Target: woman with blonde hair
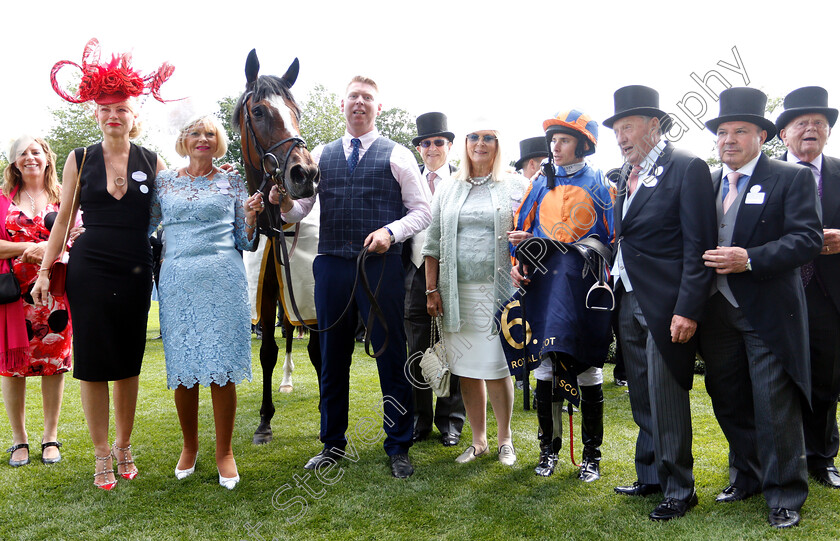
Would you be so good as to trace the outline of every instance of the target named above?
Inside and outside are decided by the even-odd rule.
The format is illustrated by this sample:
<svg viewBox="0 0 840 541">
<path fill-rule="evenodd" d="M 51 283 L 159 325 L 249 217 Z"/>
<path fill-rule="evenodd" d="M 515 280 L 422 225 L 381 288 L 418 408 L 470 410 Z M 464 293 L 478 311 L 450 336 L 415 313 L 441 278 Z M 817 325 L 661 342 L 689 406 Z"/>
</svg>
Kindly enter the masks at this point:
<svg viewBox="0 0 840 541">
<path fill-rule="evenodd" d="M 183 446 L 174 475 L 180 480 L 194 473 L 197 461 L 199 386 L 210 386 L 216 432 L 216 463 L 221 486 L 232 490 L 240 480 L 232 449 L 232 438 L 236 408 L 236 384 L 251 379 L 250 309 L 244 263 L 237 250 L 250 250 L 254 239 L 257 215 L 264 207 L 261 193 L 248 197 L 244 182 L 235 171 L 225 172 L 213 165 L 213 159 L 223 157 L 227 148 L 227 137 L 221 123 L 209 114 L 187 122 L 182 129 L 176 144 L 178 154 L 189 158 L 188 166 L 160 172 L 155 181 L 151 228 L 163 224 L 165 244 L 159 284 L 161 330 L 167 369 L 167 386 L 172 389 L 183 435 Z"/>
<path fill-rule="evenodd" d="M 432 220 L 422 252 L 425 257 L 428 313 L 433 317 L 442 316 L 442 326 L 451 372 L 460 377 L 462 394 L 472 433 L 472 443 L 455 461 L 463 464 L 487 453 L 489 447 L 486 431 L 486 403 L 488 396 L 497 421 L 498 457 L 503 464 L 512 465 L 516 460 L 510 425 L 514 397 L 512 382 L 493 318 L 501 302 L 512 295 L 509 277 L 511 263 L 507 234 L 513 227 L 513 217 L 524 192 L 526 182 L 523 177 L 504 172 L 501 148 L 496 129 L 477 129 L 465 136 L 462 167 L 452 178 L 438 187 L 432 203 Z"/>
<path fill-rule="evenodd" d="M 82 404 L 95 452 L 94 486 L 106 490 L 114 489 L 118 476 L 130 480 L 139 474 L 131 452 L 131 435 L 133 430 L 152 284 L 152 257 L 148 234 L 154 177 L 166 166 L 156 154 L 131 142 L 138 134 L 138 96 L 148 93 L 163 101 L 159 95 L 160 85 L 169 78 L 174 68 L 166 64 L 148 76 L 142 77 L 130 66 L 130 55 L 116 55 L 109 63 L 99 64 L 99 42 L 93 38 L 86 46 L 81 67 L 83 75 L 76 95 L 71 95 L 58 87 L 55 74 L 70 61 L 57 62 L 52 71 L 53 88 L 63 98 L 74 103 L 96 102 L 95 117 L 103 136 L 102 142 L 70 152 L 64 168 L 62 202 L 32 295 L 36 305 L 50 303 L 48 271 L 57 257 L 77 199 L 84 214 L 85 233 L 76 240 L 67 268 L 66 295 L 74 321 L 74 377 L 80 380 Z M 113 446 L 109 445 L 109 425 L 110 405 L 109 382 L 113 382 L 113 398 L 116 434 Z"/>
<path fill-rule="evenodd" d="M 48 306 L 36 306 L 28 293 L 37 277 L 49 236 L 49 230 L 59 207 L 60 187 L 57 181 L 55 156 L 45 139 L 24 135 L 13 141 L 8 155 L 10 162 L 4 171 L 0 212 L 4 220 L 0 233 L 0 257 L 5 267 L 9 261 L 23 294 L 21 299 L 1 307 L 5 320 L 4 346 L 0 352 L 0 376 L 3 399 L 12 430 L 13 442 L 9 465 L 22 466 L 30 462 L 27 430 L 25 424 L 26 377 L 40 376 L 44 417 L 44 429 L 41 444 L 41 461 L 47 465 L 61 461 L 57 429 L 64 388 L 64 375 L 71 367 L 72 332 L 69 312 L 64 299 L 55 299 Z"/>
</svg>

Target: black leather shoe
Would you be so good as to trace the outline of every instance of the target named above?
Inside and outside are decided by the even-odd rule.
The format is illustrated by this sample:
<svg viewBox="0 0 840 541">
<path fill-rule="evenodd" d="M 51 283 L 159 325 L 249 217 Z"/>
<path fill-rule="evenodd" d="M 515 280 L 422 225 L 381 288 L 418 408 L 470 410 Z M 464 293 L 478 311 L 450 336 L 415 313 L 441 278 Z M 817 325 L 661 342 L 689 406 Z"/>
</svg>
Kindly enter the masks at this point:
<svg viewBox="0 0 840 541">
<path fill-rule="evenodd" d="M 830 466 L 825 468 L 817 469 L 811 471 L 811 475 L 821 484 L 828 487 L 836 489 L 840 489 L 840 474 L 835 466 Z"/>
<path fill-rule="evenodd" d="M 780 529 L 792 527 L 797 525 L 800 520 L 799 512 L 784 508 L 773 508 L 769 514 L 768 521 L 772 527 Z"/>
<path fill-rule="evenodd" d="M 579 472 L 578 479 L 584 482 L 592 482 L 600 479 L 599 459 L 585 456 L 582 461 Z"/>
<path fill-rule="evenodd" d="M 427 439 L 429 435 L 429 431 L 420 431 L 414 430 L 412 436 L 412 441 L 413 443 L 417 443 L 423 441 Z"/>
<path fill-rule="evenodd" d="M 323 450 L 313 457 L 308 460 L 303 469 L 312 470 L 319 466 L 323 462 L 329 459 L 336 461 L 340 460 L 344 455 L 338 451 L 341 451 L 336 448 L 328 448 Z"/>
<path fill-rule="evenodd" d="M 745 500 L 753 496 L 754 494 L 738 487 L 729 484 L 716 498 L 715 501 L 721 503 L 730 503 Z"/>
<path fill-rule="evenodd" d="M 19 467 L 30 463 L 29 448 L 28 443 L 21 443 L 11 446 L 6 452 L 10 453 L 9 465 L 13 467 Z M 19 460 L 13 460 L 12 457 L 15 452 L 20 449 L 27 449 L 27 455 L 25 459 Z"/>
<path fill-rule="evenodd" d="M 414 473 L 414 469 L 410 461 L 408 454 L 404 453 L 391 456 L 390 459 L 390 463 L 392 475 L 397 478 L 408 478 Z"/>
<path fill-rule="evenodd" d="M 538 464 L 534 470 L 536 474 L 545 477 L 553 475 L 555 470 L 556 464 L 558 460 L 558 456 L 549 445 L 548 447 L 541 449 Z"/>
<path fill-rule="evenodd" d="M 629 496 L 646 496 L 663 492 L 660 484 L 647 484 L 636 481 L 631 486 L 619 486 L 614 488 L 614 491 L 618 494 Z"/>
<path fill-rule="evenodd" d="M 441 442 L 444 446 L 448 447 L 457 445 L 460 440 L 460 435 L 452 433 L 443 433 L 441 436 Z"/>
<path fill-rule="evenodd" d="M 49 459 L 43 457 L 44 450 L 48 447 L 53 446 L 58 450 L 62 445 L 62 443 L 57 441 L 53 441 L 49 442 L 43 443 L 41 445 L 42 455 L 41 459 L 42 463 L 47 464 L 52 464 L 60 462 L 62 457 L 59 451 L 57 456 L 53 458 Z"/>
<path fill-rule="evenodd" d="M 656 521 L 665 521 L 684 516 L 687 511 L 698 504 L 698 499 L 695 491 L 687 500 L 682 500 L 675 498 L 665 498 L 649 515 L 650 519 Z"/>
</svg>

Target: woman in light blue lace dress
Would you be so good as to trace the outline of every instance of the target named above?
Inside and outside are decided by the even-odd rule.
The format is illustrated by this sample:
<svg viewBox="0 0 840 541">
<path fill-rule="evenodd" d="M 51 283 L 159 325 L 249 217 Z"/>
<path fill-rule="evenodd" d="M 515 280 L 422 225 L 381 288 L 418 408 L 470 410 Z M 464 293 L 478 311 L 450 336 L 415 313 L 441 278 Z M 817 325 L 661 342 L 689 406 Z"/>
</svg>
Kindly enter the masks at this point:
<svg viewBox="0 0 840 541">
<path fill-rule="evenodd" d="M 248 197 L 243 180 L 234 171 L 224 172 L 213 166 L 212 159 L 226 154 L 227 138 L 223 128 L 213 116 L 205 116 L 187 123 L 179 135 L 176 150 L 181 156 L 189 156 L 189 165 L 183 169 L 162 171 L 156 178 L 152 209 L 151 230 L 161 222 L 164 233 L 164 248 L 159 287 L 161 330 L 166 361 L 168 387 L 175 390 L 175 402 L 183 434 L 183 448 L 174 473 L 180 480 L 194 472 L 198 448 L 198 384 L 211 387 L 216 433 L 216 462 L 221 486 L 232 489 L 239 480 L 231 445 L 236 405 L 236 384 L 251 379 L 250 313 L 244 264 L 239 250 L 249 250 L 252 245 L 256 215 L 263 207 L 261 193 Z"/>
</svg>

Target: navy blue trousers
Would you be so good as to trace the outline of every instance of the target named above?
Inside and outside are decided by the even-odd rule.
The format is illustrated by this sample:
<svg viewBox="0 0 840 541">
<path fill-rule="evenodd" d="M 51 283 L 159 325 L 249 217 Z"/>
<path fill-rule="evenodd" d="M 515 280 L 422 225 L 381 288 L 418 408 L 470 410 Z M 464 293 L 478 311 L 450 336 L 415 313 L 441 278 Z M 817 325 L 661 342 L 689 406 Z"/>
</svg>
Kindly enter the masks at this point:
<svg viewBox="0 0 840 541">
<path fill-rule="evenodd" d="M 366 269 L 371 288 L 375 289 L 384 264 L 385 273 L 377 299 L 388 326 L 388 346 L 384 353 L 376 359 L 383 399 L 383 428 L 385 433 L 384 448 L 389 456 L 407 452 L 411 444 L 413 418 L 412 389 L 405 372 L 407 350 L 405 330 L 403 325 L 405 294 L 402 263 L 399 255 L 371 256 L 366 263 Z M 370 309 L 370 304 L 360 285 L 353 294 L 353 304 L 348 311 L 348 315 L 334 329 L 320 334 L 322 366 L 321 381 L 321 423 L 320 436 L 325 448 L 345 448 L 347 444 L 350 366 L 355 345 L 355 314 L 357 309 L 366 322 Z M 356 273 L 356 260 L 321 254 L 312 262 L 315 281 L 315 302 L 319 327 L 325 329 L 337 321 L 350 297 Z M 371 337 L 372 350 L 378 351 L 384 343 L 385 332 L 378 320 L 374 320 Z"/>
</svg>

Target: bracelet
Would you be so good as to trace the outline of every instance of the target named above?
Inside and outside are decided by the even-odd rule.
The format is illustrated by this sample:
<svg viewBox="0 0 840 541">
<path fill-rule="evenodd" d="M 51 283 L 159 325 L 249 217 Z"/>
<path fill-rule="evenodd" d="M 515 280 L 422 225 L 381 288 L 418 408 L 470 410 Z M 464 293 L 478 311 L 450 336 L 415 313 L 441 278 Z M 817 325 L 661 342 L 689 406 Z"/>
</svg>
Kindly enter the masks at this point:
<svg viewBox="0 0 840 541">
<path fill-rule="evenodd" d="M 246 228 L 250 229 L 254 229 L 256 226 L 256 219 L 253 224 L 248 224 L 247 219 L 245 222 Z"/>
<path fill-rule="evenodd" d="M 38 273 L 40 273 L 44 271 L 50 271 L 50 268 L 41 267 L 40 269 L 39 267 Z"/>
<path fill-rule="evenodd" d="M 435 289 L 427 290 L 426 289 L 425 294 L 426 296 L 430 295 L 430 294 L 438 291 L 438 288 L 433 288 Z"/>
</svg>

